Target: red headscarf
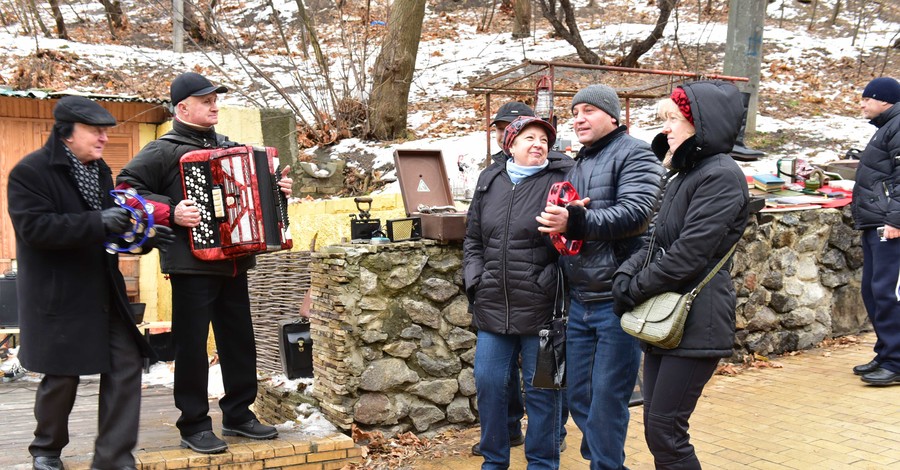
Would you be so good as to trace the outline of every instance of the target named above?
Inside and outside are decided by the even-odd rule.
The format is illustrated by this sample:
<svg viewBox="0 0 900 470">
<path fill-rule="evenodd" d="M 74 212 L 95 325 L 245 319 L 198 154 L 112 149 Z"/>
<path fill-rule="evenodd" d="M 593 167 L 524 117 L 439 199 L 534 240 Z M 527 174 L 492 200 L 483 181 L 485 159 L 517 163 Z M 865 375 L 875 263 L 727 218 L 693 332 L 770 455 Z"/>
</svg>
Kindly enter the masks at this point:
<svg viewBox="0 0 900 470">
<path fill-rule="evenodd" d="M 691 113 L 690 103 L 688 98 L 684 90 L 680 87 L 676 87 L 673 91 L 671 95 L 671 99 L 678 107 L 680 111 L 689 122 L 694 126 L 694 120 Z"/>
</svg>

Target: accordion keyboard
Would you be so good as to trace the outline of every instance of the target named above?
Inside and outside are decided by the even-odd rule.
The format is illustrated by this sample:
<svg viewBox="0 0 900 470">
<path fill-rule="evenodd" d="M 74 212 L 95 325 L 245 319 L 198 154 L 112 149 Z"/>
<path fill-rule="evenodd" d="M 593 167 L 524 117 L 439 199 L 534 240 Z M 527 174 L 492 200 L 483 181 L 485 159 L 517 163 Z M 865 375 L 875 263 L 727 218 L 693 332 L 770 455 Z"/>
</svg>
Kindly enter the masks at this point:
<svg viewBox="0 0 900 470">
<path fill-rule="evenodd" d="M 219 227 L 216 216 L 224 212 L 220 197 L 214 197 L 208 189 L 212 186 L 212 177 L 209 166 L 204 162 L 184 162 L 183 167 L 185 191 L 188 199 L 194 201 L 200 212 L 201 220 L 198 226 L 191 228 L 191 236 L 194 249 L 214 248 L 221 245 Z M 218 187 L 211 190 L 222 192 Z"/>
</svg>

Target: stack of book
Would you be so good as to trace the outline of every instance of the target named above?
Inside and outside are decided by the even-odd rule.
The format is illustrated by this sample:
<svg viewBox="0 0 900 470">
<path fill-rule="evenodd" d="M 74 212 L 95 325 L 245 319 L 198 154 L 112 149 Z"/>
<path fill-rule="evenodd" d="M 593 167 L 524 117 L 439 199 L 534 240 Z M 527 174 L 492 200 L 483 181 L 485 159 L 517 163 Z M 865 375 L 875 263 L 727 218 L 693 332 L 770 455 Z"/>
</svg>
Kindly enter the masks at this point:
<svg viewBox="0 0 900 470">
<path fill-rule="evenodd" d="M 753 183 L 754 187 L 767 192 L 776 191 L 780 190 L 785 183 L 785 181 L 775 175 L 767 174 L 758 174 L 753 176 Z"/>
</svg>

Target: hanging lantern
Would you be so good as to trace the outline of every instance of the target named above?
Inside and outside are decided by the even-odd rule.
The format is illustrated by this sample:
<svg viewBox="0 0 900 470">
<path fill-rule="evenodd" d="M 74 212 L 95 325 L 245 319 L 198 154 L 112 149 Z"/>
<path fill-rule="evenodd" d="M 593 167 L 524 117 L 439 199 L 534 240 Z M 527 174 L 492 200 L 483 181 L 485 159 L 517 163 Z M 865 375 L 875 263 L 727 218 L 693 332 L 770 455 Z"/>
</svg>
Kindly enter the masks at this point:
<svg viewBox="0 0 900 470">
<path fill-rule="evenodd" d="M 536 116 L 548 122 L 552 122 L 553 112 L 553 86 L 552 81 L 549 75 L 543 75 L 538 81 L 536 87 L 535 104 L 534 109 Z"/>
</svg>

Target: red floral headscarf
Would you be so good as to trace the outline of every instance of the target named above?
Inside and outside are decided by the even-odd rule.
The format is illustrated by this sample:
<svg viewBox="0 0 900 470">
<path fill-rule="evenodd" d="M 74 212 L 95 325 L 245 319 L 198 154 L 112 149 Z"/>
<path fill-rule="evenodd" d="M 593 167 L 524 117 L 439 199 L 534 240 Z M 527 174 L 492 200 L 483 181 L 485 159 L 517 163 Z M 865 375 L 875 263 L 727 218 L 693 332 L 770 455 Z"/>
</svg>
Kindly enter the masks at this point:
<svg viewBox="0 0 900 470">
<path fill-rule="evenodd" d="M 689 100 L 684 90 L 680 87 L 676 87 L 673 91 L 671 95 L 671 99 L 678 107 L 680 111 L 689 122 L 694 126 L 694 121 L 693 117 L 691 113 L 691 109 Z"/>
</svg>

